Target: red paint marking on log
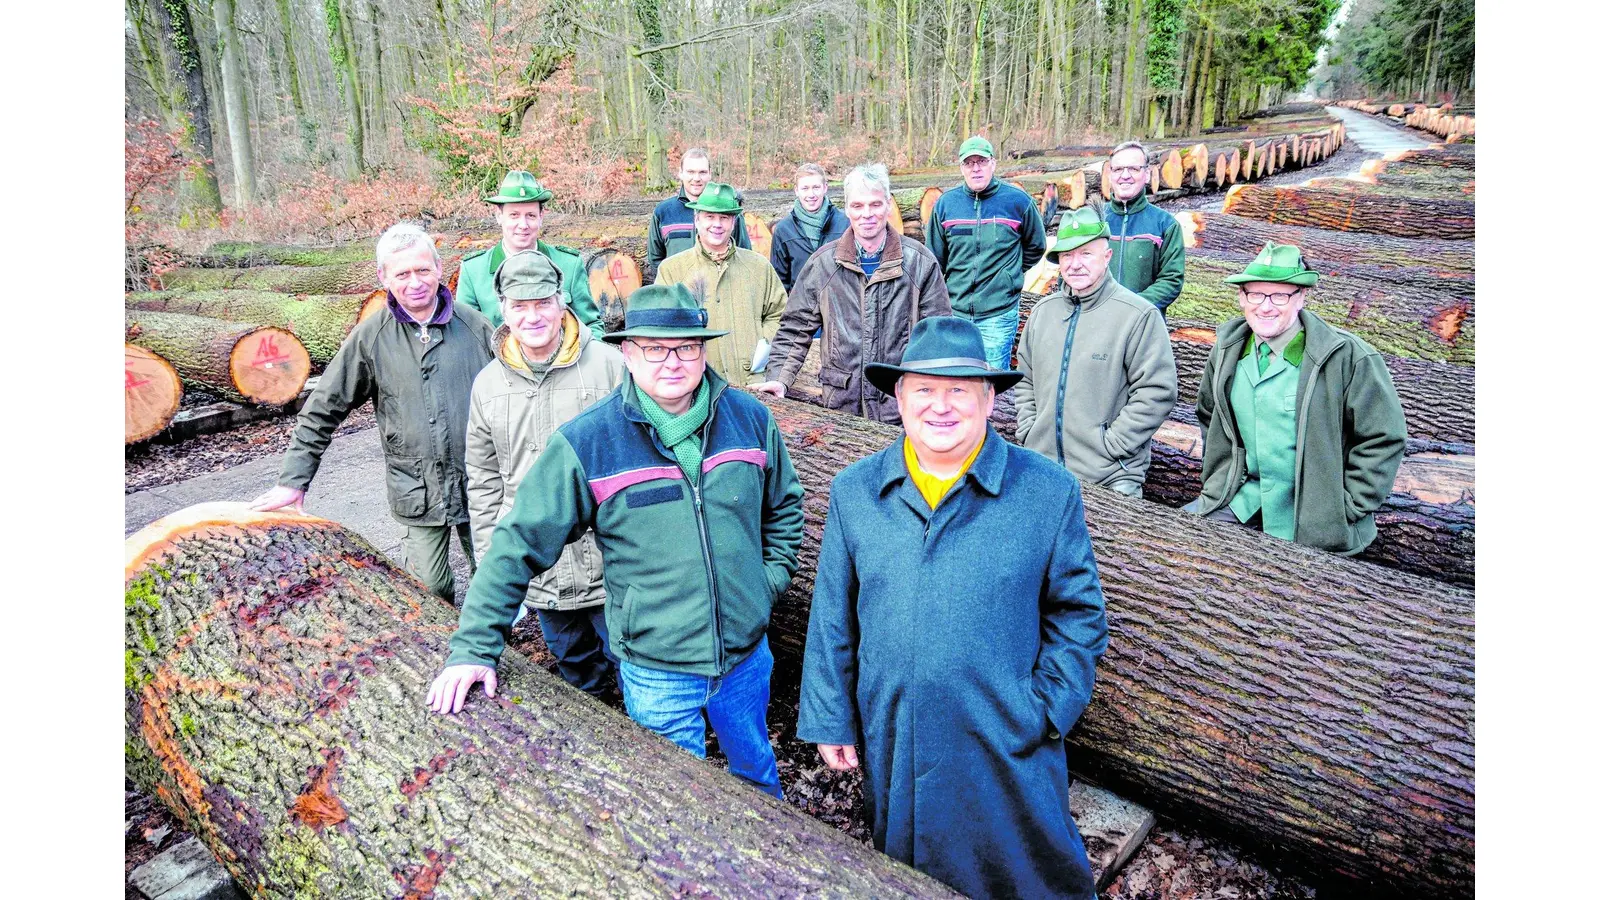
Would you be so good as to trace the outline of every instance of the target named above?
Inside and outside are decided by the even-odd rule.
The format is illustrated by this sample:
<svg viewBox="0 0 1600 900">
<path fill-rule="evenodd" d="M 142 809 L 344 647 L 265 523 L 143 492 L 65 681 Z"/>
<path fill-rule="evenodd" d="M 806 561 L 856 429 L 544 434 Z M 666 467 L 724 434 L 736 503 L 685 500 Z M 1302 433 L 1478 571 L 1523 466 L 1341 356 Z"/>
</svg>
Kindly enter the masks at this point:
<svg viewBox="0 0 1600 900">
<path fill-rule="evenodd" d="M 325 827 L 343 822 L 348 819 L 348 813 L 334 790 L 333 783 L 344 753 L 340 747 L 322 750 L 325 765 L 313 766 L 308 770 L 308 783 L 296 800 L 290 810 L 291 817 L 319 832 Z"/>
<path fill-rule="evenodd" d="M 251 365 L 261 367 L 268 367 L 277 363 L 288 362 L 290 358 L 287 352 L 279 348 L 276 335 L 268 334 L 257 346 L 257 350 Z"/>
<path fill-rule="evenodd" d="M 423 851 L 426 864 L 408 864 L 404 870 L 393 873 L 395 879 L 404 889 L 404 900 L 428 900 L 433 897 L 438 883 L 447 866 L 455 861 L 454 854 L 448 851 L 442 853 L 430 848 Z"/>
<path fill-rule="evenodd" d="M 1428 326 L 1429 330 L 1447 343 L 1454 343 L 1470 310 L 1470 305 L 1462 304 L 1441 310 L 1429 319 Z"/>
<path fill-rule="evenodd" d="M 431 759 L 427 766 L 414 768 L 414 778 L 402 780 L 398 789 L 407 799 L 411 799 L 425 787 L 435 775 L 441 774 L 451 761 L 464 752 L 470 753 L 475 752 L 475 747 L 469 745 L 463 750 L 451 748 Z"/>
</svg>

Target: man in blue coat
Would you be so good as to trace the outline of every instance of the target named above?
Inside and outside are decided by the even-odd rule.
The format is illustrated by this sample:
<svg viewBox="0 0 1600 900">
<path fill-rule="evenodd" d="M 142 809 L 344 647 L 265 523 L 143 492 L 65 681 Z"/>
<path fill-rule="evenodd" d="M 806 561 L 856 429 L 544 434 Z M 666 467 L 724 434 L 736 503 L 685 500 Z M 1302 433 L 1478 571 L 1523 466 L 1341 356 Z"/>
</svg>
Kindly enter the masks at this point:
<svg viewBox="0 0 1600 900">
<path fill-rule="evenodd" d="M 919 321 L 900 365 L 871 364 L 865 372 L 874 385 L 897 398 L 905 438 L 841 471 L 833 483 L 811 607 L 797 734 L 815 743 L 828 767 L 841 771 L 864 764 L 866 798 L 876 847 L 972 897 L 1094 898 L 1093 878 L 1080 836 L 1069 812 L 1067 758 L 1063 739 L 1089 702 L 1097 663 L 1106 648 L 1108 625 L 1077 478 L 1061 466 L 1032 451 L 1007 443 L 986 423 L 997 393 L 1014 385 L 1021 373 L 991 368 L 977 327 L 961 318 L 942 316 Z"/>
</svg>

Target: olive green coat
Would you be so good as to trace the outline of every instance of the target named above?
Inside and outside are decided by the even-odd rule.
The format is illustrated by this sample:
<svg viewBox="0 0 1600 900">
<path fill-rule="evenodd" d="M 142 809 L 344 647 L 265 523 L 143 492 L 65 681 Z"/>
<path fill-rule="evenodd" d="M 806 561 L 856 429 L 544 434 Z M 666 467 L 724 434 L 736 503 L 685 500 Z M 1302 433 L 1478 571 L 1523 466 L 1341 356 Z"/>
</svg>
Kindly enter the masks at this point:
<svg viewBox="0 0 1600 900">
<path fill-rule="evenodd" d="M 714 261 L 698 242 L 691 248 L 668 258 L 662 263 L 656 279 L 657 284 L 684 284 L 699 298 L 708 312 L 708 328 L 730 332 L 725 336 L 706 343 L 709 365 L 733 385 L 742 386 L 767 379 L 765 374 L 751 379 L 752 358 L 758 341 L 764 339 L 770 343 L 776 335 L 787 300 L 787 294 L 776 272 L 767 259 L 750 250 L 736 248 L 720 261 Z"/>
</svg>

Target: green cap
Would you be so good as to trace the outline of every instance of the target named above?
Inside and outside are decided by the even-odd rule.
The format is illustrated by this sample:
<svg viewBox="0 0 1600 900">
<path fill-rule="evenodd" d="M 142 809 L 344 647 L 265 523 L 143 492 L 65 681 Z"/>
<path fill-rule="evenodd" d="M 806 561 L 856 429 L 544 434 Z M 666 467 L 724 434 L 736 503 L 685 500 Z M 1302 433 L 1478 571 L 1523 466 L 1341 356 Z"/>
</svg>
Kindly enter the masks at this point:
<svg viewBox="0 0 1600 900">
<path fill-rule="evenodd" d="M 525 202 L 545 202 L 553 199 L 553 193 L 543 187 L 530 172 L 523 170 L 510 170 L 502 181 L 497 195 L 485 198 L 486 202 L 498 205 L 506 203 Z"/>
<path fill-rule="evenodd" d="M 974 135 L 965 140 L 960 146 L 957 157 L 957 161 L 962 161 L 971 156 L 975 155 L 990 159 L 994 158 L 994 149 L 991 143 L 983 137 Z"/>
<path fill-rule="evenodd" d="M 727 331 L 711 330 L 707 328 L 708 314 L 684 284 L 654 284 L 636 289 L 628 298 L 623 330 L 607 333 L 602 339 L 611 343 L 621 343 L 624 339 L 649 337 L 675 339 L 701 338 L 709 339 L 727 335 Z"/>
<path fill-rule="evenodd" d="M 733 187 L 729 184 L 710 182 L 706 187 L 697 200 L 684 204 L 691 209 L 717 213 L 736 214 L 742 212 L 742 205 Z"/>
<path fill-rule="evenodd" d="M 1072 251 L 1095 239 L 1110 236 L 1110 228 L 1097 208 L 1091 205 L 1086 205 L 1075 210 L 1069 210 L 1063 214 L 1057 229 L 1054 242 L 1046 252 L 1046 258 L 1056 263 L 1058 254 Z"/>
<path fill-rule="evenodd" d="M 536 249 L 528 249 L 508 256 L 494 273 L 494 289 L 502 301 L 523 300 L 538 300 L 559 295 L 561 291 L 561 273 L 547 256 Z"/>
<path fill-rule="evenodd" d="M 1233 284 L 1241 284 L 1249 282 L 1269 282 L 1290 284 L 1305 287 L 1315 286 L 1319 275 L 1306 266 L 1299 247 L 1288 244 L 1278 244 L 1268 241 L 1263 249 L 1242 273 L 1226 277 L 1223 282 Z"/>
</svg>

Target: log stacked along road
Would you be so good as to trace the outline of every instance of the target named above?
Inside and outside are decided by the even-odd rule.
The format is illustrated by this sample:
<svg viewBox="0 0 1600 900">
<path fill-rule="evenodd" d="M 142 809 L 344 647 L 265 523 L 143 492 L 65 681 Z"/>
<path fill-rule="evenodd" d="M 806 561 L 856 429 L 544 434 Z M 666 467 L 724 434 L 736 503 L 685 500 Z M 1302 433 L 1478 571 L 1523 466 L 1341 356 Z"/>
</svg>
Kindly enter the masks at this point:
<svg viewBox="0 0 1600 900">
<path fill-rule="evenodd" d="M 1230 190 L 1222 208 L 1225 213 L 1256 218 L 1274 224 L 1306 225 L 1338 231 L 1349 231 L 1414 238 L 1472 239 L 1475 233 L 1474 204 L 1473 198 L 1424 195 L 1400 195 L 1378 190 L 1362 190 L 1360 186 L 1340 187 L 1312 186 L 1278 187 L 1255 185 L 1238 185 Z"/>
<path fill-rule="evenodd" d="M 170 807 L 254 897 L 401 897 L 955 897 L 942 885 L 693 757 L 508 651 L 501 662 L 498 698 L 476 694 L 461 715 L 437 716 L 422 705 L 427 686 L 445 657 L 457 615 L 357 536 L 324 519 L 247 511 L 242 504 L 208 504 L 162 519 L 130 538 L 125 580 L 127 775 Z"/>
<path fill-rule="evenodd" d="M 1179 818 L 1209 823 L 1302 870 L 1360 882 L 1364 891 L 1409 896 L 1467 896 L 1473 882 L 1473 602 L 1470 592 L 1370 564 L 1345 559 L 1090 487 L 1083 496 L 1112 626 L 1091 706 L 1071 736 L 1074 765 Z M 868 420 L 791 401 L 769 401 L 804 485 L 806 517 L 799 577 L 774 614 L 773 648 L 791 660 L 803 653 L 805 621 L 832 479 L 845 465 L 891 444 L 900 431 Z"/>
<path fill-rule="evenodd" d="M 1267 240 L 1293 244 L 1301 248 L 1309 265 L 1317 269 L 1326 263 L 1409 269 L 1430 273 L 1442 279 L 1473 279 L 1475 272 L 1475 242 L 1402 238 L 1335 231 L 1318 228 L 1267 223 L 1258 219 L 1204 211 L 1181 211 L 1175 215 L 1183 229 L 1187 248 L 1208 252 L 1258 253 Z"/>
<path fill-rule="evenodd" d="M 384 293 L 316 295 L 237 290 L 197 290 L 129 293 L 125 299 L 127 310 L 181 313 L 237 322 L 250 322 L 283 328 L 294 334 L 304 345 L 313 363 L 320 366 L 326 365 L 358 321 L 384 301 Z"/>
<path fill-rule="evenodd" d="M 126 315 L 127 341 L 159 355 L 175 368 L 186 384 L 233 400 L 269 406 L 286 404 L 296 398 L 309 377 L 311 365 L 307 350 L 293 334 L 280 328 L 251 323 L 243 323 L 176 313 L 129 310 Z"/>
</svg>

